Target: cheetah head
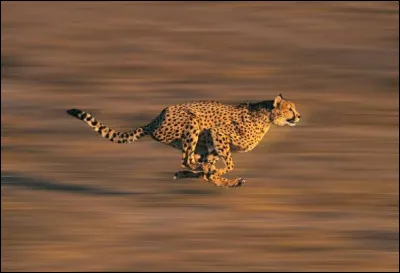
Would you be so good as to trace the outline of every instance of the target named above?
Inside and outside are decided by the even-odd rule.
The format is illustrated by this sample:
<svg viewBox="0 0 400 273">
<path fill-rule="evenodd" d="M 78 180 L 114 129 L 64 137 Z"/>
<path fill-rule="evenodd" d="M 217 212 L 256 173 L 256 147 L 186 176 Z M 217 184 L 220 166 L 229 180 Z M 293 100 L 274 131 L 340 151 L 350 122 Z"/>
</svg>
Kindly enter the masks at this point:
<svg viewBox="0 0 400 273">
<path fill-rule="evenodd" d="M 283 99 L 281 94 L 276 97 L 275 98 L 273 102 L 273 108 L 271 112 L 271 119 L 273 123 L 274 124 L 280 126 L 286 126 L 284 125 L 295 126 L 300 120 L 300 114 L 296 111 L 294 103 L 290 101 Z"/>
</svg>

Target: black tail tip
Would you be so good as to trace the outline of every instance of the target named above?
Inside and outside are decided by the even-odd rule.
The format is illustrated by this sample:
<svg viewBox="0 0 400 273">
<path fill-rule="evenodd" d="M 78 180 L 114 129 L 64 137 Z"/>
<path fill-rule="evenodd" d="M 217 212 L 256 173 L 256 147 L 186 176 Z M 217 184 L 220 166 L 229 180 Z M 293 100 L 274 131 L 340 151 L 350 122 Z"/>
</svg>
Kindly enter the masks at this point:
<svg viewBox="0 0 400 273">
<path fill-rule="evenodd" d="M 80 118 L 80 113 L 81 115 L 82 111 L 77 109 L 70 109 L 66 111 L 68 114 L 77 118 Z"/>
</svg>

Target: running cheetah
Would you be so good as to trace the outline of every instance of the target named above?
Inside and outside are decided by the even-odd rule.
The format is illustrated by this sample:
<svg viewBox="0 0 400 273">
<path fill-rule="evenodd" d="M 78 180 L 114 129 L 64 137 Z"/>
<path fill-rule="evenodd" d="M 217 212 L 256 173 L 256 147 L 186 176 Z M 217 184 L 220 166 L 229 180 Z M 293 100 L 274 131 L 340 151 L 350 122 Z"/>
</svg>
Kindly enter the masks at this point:
<svg viewBox="0 0 400 273">
<path fill-rule="evenodd" d="M 85 122 L 103 137 L 115 143 L 131 143 L 144 136 L 149 135 L 157 141 L 169 145 L 182 151 L 182 167 L 189 169 L 175 173 L 174 179 L 187 178 L 202 178 L 218 186 L 233 187 L 241 186 L 245 182 L 244 178 L 229 179 L 221 177 L 226 173 L 233 170 L 234 164 L 232 158 L 232 152 L 248 152 L 255 148 L 273 124 L 280 126 L 295 126 L 300 120 L 300 114 L 296 111 L 294 102 L 283 99 L 282 95 L 278 95 L 272 100 L 261 101 L 256 103 L 225 104 L 215 101 L 195 101 L 166 107 L 155 119 L 148 124 L 129 132 L 119 132 L 109 128 L 98 121 L 89 113 L 76 109 L 67 110 L 67 113 Z M 220 158 L 224 159 L 225 167 L 218 170 L 215 165 Z"/>
</svg>

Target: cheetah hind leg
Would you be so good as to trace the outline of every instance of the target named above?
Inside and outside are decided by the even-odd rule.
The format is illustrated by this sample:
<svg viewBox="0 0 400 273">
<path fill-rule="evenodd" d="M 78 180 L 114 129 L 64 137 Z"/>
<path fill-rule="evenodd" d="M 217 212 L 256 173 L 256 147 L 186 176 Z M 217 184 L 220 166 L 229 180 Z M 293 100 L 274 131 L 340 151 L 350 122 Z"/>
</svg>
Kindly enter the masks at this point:
<svg viewBox="0 0 400 273">
<path fill-rule="evenodd" d="M 195 158 L 198 166 L 196 170 L 185 171 L 186 170 L 175 173 L 174 180 L 178 179 L 191 178 L 203 178 L 205 181 L 210 182 L 217 186 L 230 188 L 242 186 L 245 182 L 244 178 L 229 179 L 221 177 L 218 173 L 218 171 L 214 164 L 219 160 L 220 156 L 214 153 L 203 153 L 200 155 L 195 153 Z"/>
<path fill-rule="evenodd" d="M 197 166 L 195 170 L 188 170 L 180 171 L 176 172 L 174 176 L 174 180 L 178 179 L 189 178 L 202 178 L 207 181 L 209 181 L 208 177 L 206 176 L 210 175 L 216 171 L 216 167 L 214 166 L 219 157 L 212 154 L 203 153 L 197 154 L 197 152 L 194 156 Z"/>
<path fill-rule="evenodd" d="M 233 135 L 229 132 L 220 132 L 213 130 L 210 131 L 212 137 L 212 141 L 214 148 L 215 154 L 209 156 L 211 159 L 207 161 L 213 161 L 213 167 L 217 158 L 221 158 L 224 160 L 226 167 L 218 170 L 214 167 L 207 175 L 207 179 L 211 182 L 217 186 L 224 187 L 229 187 L 229 188 L 242 186 L 246 181 L 242 178 L 231 179 L 223 178 L 222 176 L 233 169 L 234 165 L 231 154 L 230 147 L 229 143 L 224 142 L 226 139 L 230 139 L 226 136 Z"/>
<path fill-rule="evenodd" d="M 195 152 L 199 137 L 200 131 L 199 124 L 195 117 L 191 116 L 187 122 L 185 126 L 185 131 L 182 137 L 182 151 L 183 149 L 182 158 L 182 162 L 181 166 L 184 168 L 186 167 L 191 170 L 195 171 L 199 168 L 198 166 Z"/>
<path fill-rule="evenodd" d="M 230 179 L 224 178 L 214 173 L 214 174 L 204 171 L 189 171 L 183 170 L 185 171 L 179 171 L 173 176 L 174 180 L 180 179 L 191 178 L 202 178 L 208 182 L 210 182 L 219 187 L 225 187 L 230 188 L 239 187 L 243 185 L 246 181 L 242 178 Z"/>
<path fill-rule="evenodd" d="M 173 178 L 174 180 L 188 178 L 203 178 L 207 180 L 206 176 L 208 172 L 208 169 L 207 162 L 204 161 L 207 157 L 207 155 L 203 155 L 195 154 L 194 157 L 197 164 L 196 165 L 197 167 L 193 170 L 185 170 L 176 172 Z"/>
<path fill-rule="evenodd" d="M 230 179 L 224 178 L 219 175 L 215 173 L 216 174 L 209 174 L 206 176 L 208 181 L 219 187 L 225 187 L 230 188 L 239 187 L 243 185 L 246 182 L 245 179 L 241 178 Z"/>
<path fill-rule="evenodd" d="M 227 187 L 229 188 L 238 187 L 242 186 L 245 182 L 245 179 L 241 178 L 231 179 L 224 178 L 217 174 L 218 172 L 217 168 L 215 166 L 216 162 L 219 160 L 219 156 L 215 154 L 210 154 L 208 155 L 207 156 L 207 160 L 203 165 L 204 176 L 203 177 L 206 181 L 210 182 L 217 186 L 222 187 Z"/>
</svg>

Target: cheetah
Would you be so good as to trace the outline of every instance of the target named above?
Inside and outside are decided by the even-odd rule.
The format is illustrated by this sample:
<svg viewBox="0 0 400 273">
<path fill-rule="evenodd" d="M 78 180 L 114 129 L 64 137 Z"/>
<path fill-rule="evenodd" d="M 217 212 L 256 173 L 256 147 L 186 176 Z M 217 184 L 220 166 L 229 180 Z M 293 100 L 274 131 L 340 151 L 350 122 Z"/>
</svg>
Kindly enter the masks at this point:
<svg viewBox="0 0 400 273">
<path fill-rule="evenodd" d="M 218 186 L 231 187 L 237 187 L 245 184 L 245 179 L 241 178 L 229 179 L 222 176 L 234 169 L 234 163 L 232 157 L 232 152 L 248 152 L 254 149 L 261 141 L 273 123 L 278 126 L 295 126 L 300 120 L 300 115 L 296 110 L 294 103 L 283 98 L 281 94 L 273 99 L 251 103 L 226 104 L 216 101 L 194 101 L 170 106 L 163 109 L 160 114 L 148 124 L 128 132 L 119 132 L 104 125 L 88 113 L 77 109 L 72 109 L 65 111 L 70 115 L 83 121 L 103 137 L 115 143 L 132 143 L 144 136 L 150 135 L 154 140 L 171 146 L 182 152 L 181 166 L 186 169 L 175 173 L 174 179 L 191 178 L 201 178 Z M 218 169 L 215 165 L 219 158 L 223 160 L 225 167 Z"/>
</svg>

